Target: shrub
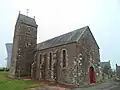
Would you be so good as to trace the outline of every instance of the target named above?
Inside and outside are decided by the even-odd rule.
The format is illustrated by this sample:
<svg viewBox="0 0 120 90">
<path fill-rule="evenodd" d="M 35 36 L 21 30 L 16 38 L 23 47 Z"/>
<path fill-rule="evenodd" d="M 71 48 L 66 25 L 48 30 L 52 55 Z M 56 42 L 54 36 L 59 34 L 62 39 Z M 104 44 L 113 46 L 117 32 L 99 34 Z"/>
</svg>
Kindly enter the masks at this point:
<svg viewBox="0 0 120 90">
<path fill-rule="evenodd" d="M 0 68 L 0 71 L 9 71 L 9 69 L 7 68 Z"/>
<path fill-rule="evenodd" d="M 4 71 L 9 71 L 9 69 L 7 68 L 5 68 Z"/>
<path fill-rule="evenodd" d="M 4 71 L 4 69 L 2 68 L 0 68 L 0 71 Z"/>
</svg>

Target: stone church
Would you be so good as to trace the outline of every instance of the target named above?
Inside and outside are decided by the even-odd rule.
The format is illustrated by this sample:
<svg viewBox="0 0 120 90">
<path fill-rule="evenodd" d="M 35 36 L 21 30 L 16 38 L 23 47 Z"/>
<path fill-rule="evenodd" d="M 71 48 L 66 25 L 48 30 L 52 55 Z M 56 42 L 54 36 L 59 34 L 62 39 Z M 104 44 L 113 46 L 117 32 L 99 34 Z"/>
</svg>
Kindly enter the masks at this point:
<svg viewBox="0 0 120 90">
<path fill-rule="evenodd" d="M 19 13 L 17 21 L 15 27 L 13 42 L 12 55 L 11 62 L 10 75 L 15 77 L 30 76 L 38 80 L 48 80 L 50 81 L 57 82 L 65 84 L 79 85 L 87 83 L 94 83 L 99 80 L 100 76 L 101 76 L 100 67 L 100 58 L 99 47 L 89 27 L 90 26 L 86 26 L 76 30 L 67 33 L 54 38 L 48 40 L 37 44 L 37 29 L 38 25 L 36 23 L 35 19 L 24 15 Z"/>
</svg>

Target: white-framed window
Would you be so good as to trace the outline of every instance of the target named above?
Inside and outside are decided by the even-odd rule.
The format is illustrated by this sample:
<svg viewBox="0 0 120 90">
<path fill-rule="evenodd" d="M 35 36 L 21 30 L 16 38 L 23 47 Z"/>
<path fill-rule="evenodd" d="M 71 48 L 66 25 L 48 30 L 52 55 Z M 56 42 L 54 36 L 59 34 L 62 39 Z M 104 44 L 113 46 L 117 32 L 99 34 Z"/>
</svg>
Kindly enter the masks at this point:
<svg viewBox="0 0 120 90">
<path fill-rule="evenodd" d="M 52 67 L 52 61 L 53 55 L 51 51 L 49 54 L 49 68 L 51 71 Z"/>
<path fill-rule="evenodd" d="M 67 52 L 64 48 L 62 51 L 62 67 L 65 68 L 67 63 Z"/>
<path fill-rule="evenodd" d="M 39 64 L 43 63 L 42 62 L 42 55 L 40 53 L 39 57 L 39 61 L 40 59 Z"/>
</svg>

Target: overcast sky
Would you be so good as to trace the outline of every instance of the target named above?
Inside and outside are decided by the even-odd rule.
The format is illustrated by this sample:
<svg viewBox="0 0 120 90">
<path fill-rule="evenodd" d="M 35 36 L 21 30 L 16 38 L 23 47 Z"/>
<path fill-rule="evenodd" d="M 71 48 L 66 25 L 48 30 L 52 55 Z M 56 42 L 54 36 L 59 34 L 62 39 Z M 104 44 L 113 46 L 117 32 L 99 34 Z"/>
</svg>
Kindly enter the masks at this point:
<svg viewBox="0 0 120 90">
<path fill-rule="evenodd" d="M 89 25 L 90 28 L 100 48 L 100 53 L 101 61 L 106 61 L 111 60 L 111 64 L 113 68 L 117 62 L 120 66 L 120 0 L 0 0 L 0 33 L 1 31 L 0 40 L 1 44 L 0 45 L 0 66 L 5 66 L 6 64 L 5 57 L 6 59 L 7 55 L 5 44 L 6 43 L 12 43 L 13 41 L 13 35 L 15 23 L 20 9 L 21 13 L 26 15 L 26 9 L 30 9 L 28 15 L 32 17 L 35 16 L 37 24 L 38 24 L 38 43 L 40 42 L 48 39 L 65 33 L 82 27 L 88 25 Z"/>
</svg>

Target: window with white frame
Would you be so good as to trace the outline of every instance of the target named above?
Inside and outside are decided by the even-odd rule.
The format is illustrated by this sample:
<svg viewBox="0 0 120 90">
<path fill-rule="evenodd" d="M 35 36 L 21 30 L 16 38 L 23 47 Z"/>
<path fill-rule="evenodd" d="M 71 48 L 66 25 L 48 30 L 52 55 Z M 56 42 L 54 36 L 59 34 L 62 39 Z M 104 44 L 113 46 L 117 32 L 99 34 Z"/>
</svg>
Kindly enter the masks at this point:
<svg viewBox="0 0 120 90">
<path fill-rule="evenodd" d="M 50 51 L 49 58 L 49 68 L 51 71 L 52 65 L 52 53 Z"/>
<path fill-rule="evenodd" d="M 66 50 L 62 50 L 62 61 L 63 65 L 62 63 L 64 69 L 65 66 L 66 68 Z"/>
<path fill-rule="evenodd" d="M 42 60 L 42 56 L 41 53 L 39 57 L 40 61 L 39 63 L 41 64 Z"/>
</svg>

